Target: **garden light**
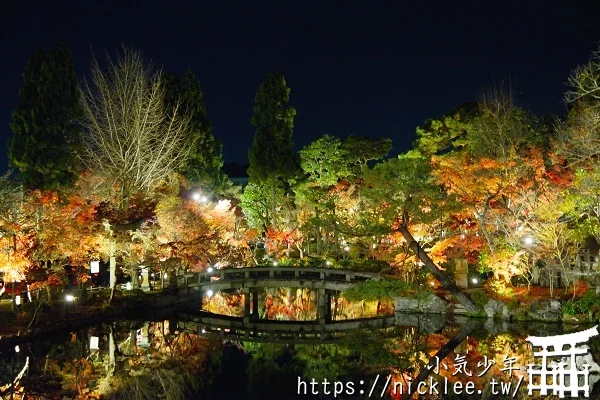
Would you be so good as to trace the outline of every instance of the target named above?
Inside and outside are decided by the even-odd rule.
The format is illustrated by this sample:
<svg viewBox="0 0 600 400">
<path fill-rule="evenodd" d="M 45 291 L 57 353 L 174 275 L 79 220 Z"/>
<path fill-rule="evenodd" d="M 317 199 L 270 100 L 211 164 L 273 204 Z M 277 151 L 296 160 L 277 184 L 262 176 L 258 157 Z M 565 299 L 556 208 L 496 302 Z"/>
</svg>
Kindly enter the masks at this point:
<svg viewBox="0 0 600 400">
<path fill-rule="evenodd" d="M 65 296 L 65 300 L 68 302 L 72 302 L 76 299 L 75 298 L 73 295 L 69 294 L 68 294 Z"/>
</svg>

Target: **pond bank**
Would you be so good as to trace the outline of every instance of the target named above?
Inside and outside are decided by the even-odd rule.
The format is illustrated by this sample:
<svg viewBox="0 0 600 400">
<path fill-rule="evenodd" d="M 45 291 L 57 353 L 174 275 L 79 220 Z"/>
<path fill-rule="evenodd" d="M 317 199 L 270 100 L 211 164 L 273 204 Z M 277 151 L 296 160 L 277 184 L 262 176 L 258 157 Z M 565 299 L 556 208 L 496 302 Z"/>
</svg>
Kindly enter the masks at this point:
<svg viewBox="0 0 600 400">
<path fill-rule="evenodd" d="M 201 305 L 202 297 L 201 292 L 182 287 L 175 290 L 149 293 L 138 291 L 130 299 L 115 307 L 109 306 L 102 308 L 95 306 L 81 306 L 71 311 L 68 304 L 58 304 L 49 312 L 60 312 L 61 316 L 34 327 L 27 329 L 31 318 L 26 321 L 17 319 L 14 329 L 19 333 L 0 336 L 0 350 L 13 347 L 18 344 L 52 334 L 70 330 L 76 330 L 91 324 L 106 323 L 122 317 L 149 319 L 155 318 L 161 315 L 169 315 L 178 309 L 192 305 Z"/>
<path fill-rule="evenodd" d="M 495 320 L 531 322 L 586 323 L 594 323 L 598 321 L 598 310 L 592 307 L 578 307 L 580 303 L 564 302 L 554 299 L 538 299 L 529 304 L 517 302 L 507 303 L 486 297 L 474 299 L 483 311 L 477 314 L 467 316 L 477 318 L 485 318 Z M 407 313 L 468 315 L 466 309 L 459 304 L 450 302 L 433 293 L 428 293 L 421 296 L 411 297 L 396 297 L 394 301 L 395 312 Z M 585 297 L 581 304 L 586 305 Z"/>
</svg>

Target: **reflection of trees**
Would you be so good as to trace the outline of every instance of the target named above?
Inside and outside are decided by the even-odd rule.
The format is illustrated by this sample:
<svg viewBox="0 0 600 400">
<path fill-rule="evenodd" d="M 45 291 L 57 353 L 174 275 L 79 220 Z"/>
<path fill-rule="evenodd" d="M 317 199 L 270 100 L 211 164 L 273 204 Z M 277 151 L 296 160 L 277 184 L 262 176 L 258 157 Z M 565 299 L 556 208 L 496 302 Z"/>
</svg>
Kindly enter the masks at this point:
<svg viewBox="0 0 600 400">
<path fill-rule="evenodd" d="M 16 390 L 14 399 L 60 399 L 64 398 L 81 399 L 176 399 L 197 398 L 208 389 L 206 376 L 212 376 L 211 369 L 220 355 L 220 344 L 192 334 L 182 333 L 168 327 L 168 322 L 147 323 L 148 347 L 138 347 L 136 330 L 139 326 L 128 322 L 81 331 L 61 338 L 59 343 L 45 344 L 38 342 L 21 346 L 21 358 L 30 357 L 30 369 Z M 90 350 L 89 339 L 91 335 L 100 337 L 99 350 Z M 110 346 L 111 338 L 115 346 Z"/>
<path fill-rule="evenodd" d="M 165 322 L 150 324 L 149 331 L 149 347 L 145 348 L 130 346 L 135 337 L 131 332 L 128 338 L 122 338 L 118 347 L 123 355 L 117 357 L 117 366 L 114 376 L 111 380 L 110 392 L 106 393 L 106 399 L 177 399 L 194 398 L 206 389 L 204 380 L 197 377 L 205 375 L 207 369 L 211 368 L 216 357 L 219 353 L 217 343 L 209 341 L 196 335 L 184 333 L 178 333 L 175 328 L 167 329 Z"/>
<path fill-rule="evenodd" d="M 317 319 L 317 311 L 315 293 L 315 289 L 282 287 L 280 288 L 267 288 L 259 290 L 259 311 L 261 318 L 271 320 L 311 321 Z M 332 320 L 341 320 L 372 317 L 385 313 L 393 313 L 393 307 L 390 302 L 372 301 L 350 301 L 340 296 L 340 292 L 332 293 Z M 219 291 L 203 302 L 203 310 L 217 314 L 241 317 L 243 313 L 244 301 L 242 291 Z"/>
</svg>

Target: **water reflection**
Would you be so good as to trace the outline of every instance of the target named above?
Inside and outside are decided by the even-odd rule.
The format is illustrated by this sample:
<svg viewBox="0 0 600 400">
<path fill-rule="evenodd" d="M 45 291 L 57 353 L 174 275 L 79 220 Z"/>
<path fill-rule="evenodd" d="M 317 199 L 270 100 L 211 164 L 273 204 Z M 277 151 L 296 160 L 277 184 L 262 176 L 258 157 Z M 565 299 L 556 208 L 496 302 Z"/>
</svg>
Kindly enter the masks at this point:
<svg viewBox="0 0 600 400">
<path fill-rule="evenodd" d="M 17 353 L 14 348 L 0 353 L 0 397 L 19 399 L 152 399 L 249 398 L 293 398 L 300 392 L 302 398 L 335 398 L 367 398 L 371 390 L 374 398 L 407 398 L 408 387 L 422 379 L 429 384 L 439 382 L 438 391 L 443 391 L 444 384 L 452 389 L 458 381 L 463 389 L 470 381 L 476 396 L 424 394 L 418 398 L 503 398 L 491 396 L 493 379 L 498 382 L 511 383 L 511 394 L 520 379 L 524 378 L 515 398 L 527 398 L 527 380 L 524 367 L 533 361 L 530 347 L 524 339 L 529 335 L 546 336 L 584 329 L 588 326 L 563 327 L 551 324 L 511 324 L 499 322 L 458 320 L 443 321 L 440 326 L 439 319 L 401 315 L 394 316 L 395 325 L 377 329 L 354 328 L 332 338 L 330 342 L 314 341 L 310 343 L 278 340 L 246 341 L 244 337 L 209 336 L 200 330 L 188 329 L 193 313 L 179 313 L 152 321 L 122 321 L 90 327 L 73 333 L 58 335 L 34 342 L 20 344 Z M 600 356 L 599 340 L 595 337 L 590 343 L 592 354 L 597 361 Z M 598 398 L 600 387 L 597 383 L 590 398 Z M 229 333 L 223 327 L 213 326 L 215 332 Z M 432 364 L 437 354 L 440 364 Z"/>
</svg>

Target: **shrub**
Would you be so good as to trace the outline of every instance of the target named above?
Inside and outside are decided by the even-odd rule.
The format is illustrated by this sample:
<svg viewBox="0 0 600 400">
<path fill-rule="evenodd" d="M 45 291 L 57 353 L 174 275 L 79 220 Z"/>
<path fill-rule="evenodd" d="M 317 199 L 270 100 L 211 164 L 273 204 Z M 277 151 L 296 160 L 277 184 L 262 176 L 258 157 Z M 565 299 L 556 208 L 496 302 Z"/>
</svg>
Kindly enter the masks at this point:
<svg viewBox="0 0 600 400">
<path fill-rule="evenodd" d="M 597 318 L 600 314 L 600 296 L 596 294 L 594 290 L 587 290 L 581 298 L 573 300 L 572 299 L 563 304 L 563 312 L 568 315 L 572 315 L 585 314 L 589 315 L 593 318 Z"/>
</svg>

